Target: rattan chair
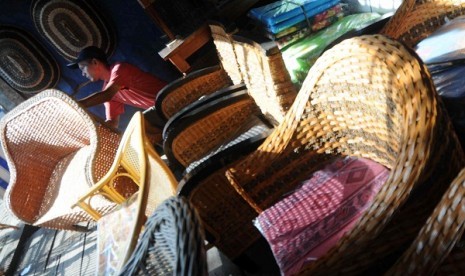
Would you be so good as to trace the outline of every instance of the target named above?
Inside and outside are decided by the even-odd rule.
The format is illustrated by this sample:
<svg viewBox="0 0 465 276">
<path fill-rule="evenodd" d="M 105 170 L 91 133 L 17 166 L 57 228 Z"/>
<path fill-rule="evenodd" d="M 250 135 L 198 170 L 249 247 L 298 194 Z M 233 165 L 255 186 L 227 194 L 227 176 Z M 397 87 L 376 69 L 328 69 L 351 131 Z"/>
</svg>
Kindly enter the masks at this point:
<svg viewBox="0 0 465 276">
<path fill-rule="evenodd" d="M 3 117 L 0 124 L 1 134 L 1 142 L 10 171 L 10 182 L 5 194 L 5 205 L 10 212 L 21 221 L 38 226 L 59 229 L 75 229 L 74 224 L 81 221 L 92 221 L 91 217 L 81 210 L 74 210 L 70 207 L 80 194 L 87 190 L 102 177 L 109 169 L 115 155 L 120 139 L 120 134 L 114 130 L 96 123 L 78 103 L 61 91 L 50 89 L 42 92 L 19 105 Z M 102 212 L 107 212 L 113 208 L 114 204 L 103 198 L 98 198 L 95 203 Z M 135 190 L 133 186 L 121 185 L 117 188 L 121 194 L 128 195 L 132 194 Z"/>
<path fill-rule="evenodd" d="M 292 82 L 283 60 L 280 50 L 275 42 L 255 34 L 243 32 L 238 32 L 232 35 L 234 49 L 242 76 L 243 80 L 247 87 L 249 93 L 260 108 L 263 114 L 275 125 L 281 123 L 286 113 L 294 101 L 297 94 L 296 87 Z"/>
<path fill-rule="evenodd" d="M 381 35 L 370 35 L 345 40 L 323 54 L 311 69 L 293 105 L 284 120 L 255 152 L 229 169 L 226 174 L 231 184 L 257 214 L 280 200 L 286 193 L 291 191 L 304 179 L 328 161 L 338 156 L 351 156 L 368 158 L 385 166 L 391 170 L 389 178 L 355 227 L 342 238 L 337 245 L 321 258 L 304 269 L 302 274 L 358 274 L 369 271 L 409 244 L 414 238 L 452 179 L 465 164 L 464 155 L 448 118 L 438 97 L 427 70 L 413 51 L 399 43 Z M 238 216 L 236 224 L 248 225 L 252 223 L 247 219 Z M 223 250 L 231 253 L 227 243 L 223 241 Z"/>
<path fill-rule="evenodd" d="M 257 149 L 271 132 L 271 130 L 257 128 L 243 133 L 232 143 L 197 162 L 192 163 L 185 171 L 186 173 L 180 181 L 177 189 L 178 195 L 186 197 L 198 211 L 210 245 L 214 245 L 232 260 L 236 262 L 240 259 L 244 259 L 241 254 L 244 250 L 260 237 L 260 233 L 250 222 L 255 218 L 256 213 L 228 182 L 225 173 L 226 169 Z"/>
<path fill-rule="evenodd" d="M 258 127 L 267 128 L 271 127 L 263 116 L 254 101 L 249 95 L 246 89 L 227 90 L 222 97 L 212 100 L 208 97 L 209 103 L 199 103 L 199 106 L 189 106 L 185 112 L 182 112 L 181 116 L 177 116 L 168 122 L 163 133 L 164 138 L 164 151 L 172 169 L 178 171 L 183 171 L 193 163 L 198 161 L 220 150 L 245 132 Z"/>
<path fill-rule="evenodd" d="M 103 177 L 83 195 L 78 200 L 72 207 L 79 206 L 96 220 L 100 219 L 102 215 L 92 207 L 92 201 L 95 196 L 100 195 L 107 198 L 115 203 L 120 204 L 128 198 L 121 194 L 113 187 L 117 187 L 118 181 L 122 178 L 130 181 L 139 187 L 139 194 L 144 195 L 147 183 L 151 185 L 152 194 L 157 198 L 151 198 L 150 203 L 153 206 L 157 206 L 161 201 L 170 196 L 174 195 L 177 184 L 171 172 L 157 154 L 153 154 L 150 150 L 152 147 L 145 137 L 145 132 L 141 112 L 136 112 L 126 128 L 112 165 L 107 174 Z M 147 170 L 155 170 L 154 174 L 167 176 L 165 180 L 155 182 L 151 184 L 151 179 L 146 179 Z M 158 164 L 158 168 L 153 168 L 151 164 Z M 153 160 L 148 166 L 147 160 Z M 146 215 L 151 215 L 149 210 Z M 151 207 L 151 211 L 155 207 Z"/>
<path fill-rule="evenodd" d="M 155 108 L 159 116 L 166 121 L 183 108 L 202 97 L 210 94 L 220 89 L 233 85 L 241 84 L 242 80 L 230 37 L 231 33 L 235 32 L 235 29 L 228 28 L 219 22 L 211 21 L 209 25 L 214 44 L 217 49 L 217 53 L 220 61 L 219 65 L 198 70 L 190 73 L 183 77 L 172 82 L 162 89 L 157 95 L 155 103 Z"/>
<path fill-rule="evenodd" d="M 183 108 L 203 96 L 214 92 L 222 88 L 232 85 L 232 82 L 227 74 L 221 66 L 214 66 L 198 70 L 191 73 L 170 83 L 157 93 L 155 104 L 155 108 L 159 116 L 165 121 L 175 114 Z"/>
<path fill-rule="evenodd" d="M 404 0 L 388 23 L 384 27 L 380 33 L 403 42 L 411 48 L 421 40 L 425 38 L 449 20 L 461 15 L 465 15 L 465 1 L 457 0 Z"/>
<path fill-rule="evenodd" d="M 120 273 L 120 275 L 170 275 L 203 276 L 207 275 L 207 269 L 205 242 L 204 235 L 202 226 L 196 210 L 187 200 L 182 197 L 172 197 L 165 200 L 153 213 L 148 219 L 142 234 L 136 248 L 131 257 Z"/>
</svg>

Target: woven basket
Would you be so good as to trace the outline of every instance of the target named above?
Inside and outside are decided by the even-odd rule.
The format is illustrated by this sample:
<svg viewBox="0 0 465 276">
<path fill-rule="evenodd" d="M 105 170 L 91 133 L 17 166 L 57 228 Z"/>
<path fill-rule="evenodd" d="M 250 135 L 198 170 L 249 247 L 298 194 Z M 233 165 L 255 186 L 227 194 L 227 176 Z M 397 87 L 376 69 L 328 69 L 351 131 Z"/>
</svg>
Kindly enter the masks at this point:
<svg viewBox="0 0 465 276">
<path fill-rule="evenodd" d="M 40 93 L 19 105 L 3 117 L 0 124 L 1 134 L 1 142 L 10 171 L 10 182 L 5 194 L 6 206 L 17 218 L 27 223 L 49 228 L 62 229 L 75 229 L 73 225 L 82 221 L 92 221 L 91 217 L 81 210 L 72 209 L 71 205 L 77 200 L 78 196 L 87 192 L 90 186 L 102 177 L 108 170 L 113 161 L 120 138 L 120 134 L 103 126 L 96 126 L 95 122 L 78 103 L 61 91 L 50 89 Z M 104 214 L 114 208 L 114 204 L 103 197 L 96 197 L 93 205 Z M 122 194 L 129 195 L 135 192 L 136 186 L 129 187 L 121 184 L 117 190 Z"/>
<path fill-rule="evenodd" d="M 197 100 L 201 97 L 212 93 L 222 88 L 232 85 L 231 80 L 223 69 L 219 66 L 213 66 L 190 73 L 187 75 L 172 82 L 159 91 L 156 98 L 155 107 L 160 117 L 166 121 L 183 108 Z"/>
<path fill-rule="evenodd" d="M 184 197 L 171 197 L 162 202 L 148 219 L 138 244 L 132 256 L 122 270 L 119 275 L 183 275 L 202 276 L 207 275 L 207 265 L 203 230 L 196 210 Z"/>
<path fill-rule="evenodd" d="M 381 35 L 369 35 L 345 40 L 323 54 L 311 69 L 293 105 L 284 120 L 257 150 L 226 173 L 231 184 L 257 213 L 271 206 L 292 190 L 304 179 L 327 162 L 337 156 L 351 156 L 367 158 L 382 164 L 391 170 L 389 178 L 357 225 L 332 249 L 324 256 L 304 269 L 303 274 L 332 274 L 341 273 L 354 274 L 361 273 L 412 241 L 452 179 L 465 164 L 463 153 L 447 116 L 438 98 L 427 69 L 413 52 L 401 44 Z"/>
<path fill-rule="evenodd" d="M 391 19 L 384 27 L 380 33 L 403 42 L 412 48 L 415 45 L 421 40 L 425 38 L 449 20 L 461 15 L 465 14 L 465 1 L 461 0 L 404 0 Z"/>
<path fill-rule="evenodd" d="M 261 38 L 255 37 L 245 33 L 238 33 L 232 36 L 235 51 L 243 79 L 248 89 L 250 95 L 252 96 L 264 115 L 276 125 L 283 121 L 284 116 L 294 101 L 297 94 L 296 88 L 292 82 L 289 73 L 286 68 L 280 51 L 276 44 L 272 41 Z"/>
</svg>

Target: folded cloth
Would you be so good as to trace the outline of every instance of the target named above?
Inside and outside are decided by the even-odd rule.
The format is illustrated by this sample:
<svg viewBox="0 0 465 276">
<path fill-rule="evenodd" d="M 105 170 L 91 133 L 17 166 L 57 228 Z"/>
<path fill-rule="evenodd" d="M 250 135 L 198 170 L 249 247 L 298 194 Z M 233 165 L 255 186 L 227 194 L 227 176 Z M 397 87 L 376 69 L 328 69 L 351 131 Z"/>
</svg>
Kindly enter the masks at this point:
<svg viewBox="0 0 465 276">
<path fill-rule="evenodd" d="M 298 31 L 275 40 L 279 48 L 281 49 L 299 40 L 323 29 L 330 26 L 335 23 L 339 20 L 344 17 L 344 15 L 341 11 L 340 13 L 334 15 L 321 21 L 314 23 L 309 27 L 306 27 Z"/>
<path fill-rule="evenodd" d="M 310 18 L 306 21 L 302 21 L 294 25 L 289 27 L 278 33 L 274 34 L 270 32 L 263 28 L 259 28 L 260 31 L 265 34 L 265 36 L 273 40 L 277 40 L 292 34 L 300 31 L 304 29 L 315 31 L 320 28 L 314 28 L 313 26 L 317 25 L 336 15 L 342 13 L 342 4 L 338 4 Z"/>
<path fill-rule="evenodd" d="M 315 9 L 323 5 L 333 2 L 333 0 L 279 0 L 266 5 L 251 9 L 248 13 L 248 16 L 259 21 L 268 26 L 272 26 L 284 21 L 294 18 L 300 18 L 300 21 L 305 19 L 305 17 L 309 17 L 313 16 L 319 12 L 315 13 Z"/>
<path fill-rule="evenodd" d="M 251 18 L 260 23 L 268 32 L 276 34 L 286 29 L 299 23 L 310 24 L 306 21 L 318 14 L 323 12 L 340 3 L 340 0 L 300 0 L 296 1 L 280 1 L 272 3 L 268 5 L 250 10 L 248 14 Z"/>
<path fill-rule="evenodd" d="M 389 170 L 383 166 L 371 160 L 360 158 L 347 157 L 339 159 L 316 172 L 307 180 L 303 182 L 301 187 L 271 207 L 263 211 L 255 220 L 256 226 L 269 243 L 277 263 L 283 275 L 292 275 L 298 272 L 305 264 L 315 260 L 326 253 L 345 233 L 351 229 L 369 206 L 389 175 Z"/>
</svg>

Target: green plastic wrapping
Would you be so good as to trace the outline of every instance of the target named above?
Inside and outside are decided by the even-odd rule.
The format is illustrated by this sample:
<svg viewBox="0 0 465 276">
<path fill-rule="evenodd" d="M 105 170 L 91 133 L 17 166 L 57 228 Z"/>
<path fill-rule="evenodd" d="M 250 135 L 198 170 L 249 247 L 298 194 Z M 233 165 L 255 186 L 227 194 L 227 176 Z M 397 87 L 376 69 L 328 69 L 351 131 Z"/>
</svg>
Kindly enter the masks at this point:
<svg viewBox="0 0 465 276">
<path fill-rule="evenodd" d="M 310 69 L 326 47 L 339 37 L 350 31 L 363 27 L 372 21 L 377 19 L 382 16 L 377 13 L 360 13 L 348 15 L 324 29 L 301 39 L 281 49 L 285 65 L 291 76 L 292 81 L 297 84 L 301 84 L 307 75 Z"/>
</svg>

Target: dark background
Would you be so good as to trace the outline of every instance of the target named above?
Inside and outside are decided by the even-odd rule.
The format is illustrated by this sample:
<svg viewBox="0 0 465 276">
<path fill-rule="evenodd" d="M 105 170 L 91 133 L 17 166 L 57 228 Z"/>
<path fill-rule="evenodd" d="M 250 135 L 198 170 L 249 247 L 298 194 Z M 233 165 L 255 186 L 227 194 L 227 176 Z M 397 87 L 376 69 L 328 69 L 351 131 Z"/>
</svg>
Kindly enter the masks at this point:
<svg viewBox="0 0 465 276">
<path fill-rule="evenodd" d="M 151 73 L 168 82 L 182 76 L 170 62 L 164 61 L 157 53 L 164 48 L 166 40 L 163 33 L 158 28 L 137 0 L 99 0 L 92 2 L 115 31 L 116 35 L 115 51 L 109 59 L 110 63 L 117 61 L 125 61 L 137 65 L 143 70 Z M 68 62 L 56 50 L 35 28 L 31 13 L 32 0 L 0 0 L 0 25 L 12 25 L 23 29 L 28 32 L 52 54 L 61 69 L 61 78 L 55 88 L 71 94 L 73 87 L 88 80 L 81 75 L 80 69 L 72 70 L 65 66 Z M 93 83 L 83 87 L 75 96 L 76 100 L 100 90 L 102 83 Z M 121 118 L 119 129 L 124 129 L 136 108 L 126 107 L 126 112 Z M 104 109 L 103 105 L 88 109 L 104 119 Z"/>
</svg>

